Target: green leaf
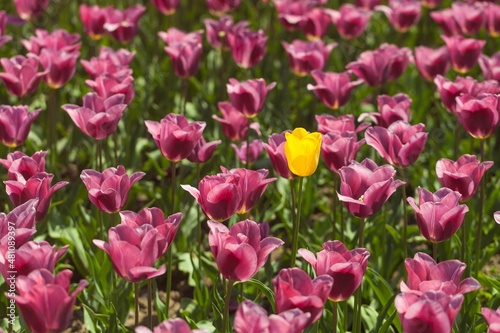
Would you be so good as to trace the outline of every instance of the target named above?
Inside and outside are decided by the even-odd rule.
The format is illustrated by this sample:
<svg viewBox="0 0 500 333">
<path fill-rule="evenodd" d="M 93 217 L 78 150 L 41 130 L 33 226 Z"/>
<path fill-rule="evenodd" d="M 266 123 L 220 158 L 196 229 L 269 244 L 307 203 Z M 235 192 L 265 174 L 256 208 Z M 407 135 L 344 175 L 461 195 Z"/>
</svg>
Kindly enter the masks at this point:
<svg viewBox="0 0 500 333">
<path fill-rule="evenodd" d="M 274 314 L 276 312 L 275 303 L 275 296 L 273 291 L 261 281 L 255 279 L 251 279 L 245 282 L 238 282 L 240 283 L 244 283 L 253 286 L 257 288 L 265 295 L 269 302 L 272 308 Z"/>
</svg>

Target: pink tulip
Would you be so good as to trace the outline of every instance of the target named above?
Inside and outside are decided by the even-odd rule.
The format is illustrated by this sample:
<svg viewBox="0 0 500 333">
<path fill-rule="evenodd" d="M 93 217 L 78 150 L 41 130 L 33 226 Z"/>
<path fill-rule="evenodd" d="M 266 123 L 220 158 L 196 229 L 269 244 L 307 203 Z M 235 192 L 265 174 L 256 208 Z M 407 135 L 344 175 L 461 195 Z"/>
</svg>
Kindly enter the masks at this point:
<svg viewBox="0 0 500 333">
<path fill-rule="evenodd" d="M 371 159 L 366 159 L 359 163 L 353 160 L 349 166 L 343 167 L 339 170 L 341 180 L 340 193 L 338 196 L 340 201 L 344 202 L 349 212 L 355 216 L 361 218 L 365 218 L 374 215 L 395 191 L 400 186 L 405 184 L 405 182 L 393 179 L 397 171 L 390 165 L 377 166 Z"/>
<path fill-rule="evenodd" d="M 10 106 L 0 105 L 0 140 L 6 147 L 14 148 L 22 145 L 27 138 L 32 124 L 38 116 L 41 111 L 42 110 L 38 109 L 30 113 L 27 106 Z"/>
<path fill-rule="evenodd" d="M 464 294 L 480 288 L 478 281 L 471 277 L 461 280 L 461 277 L 465 270 L 466 265 L 458 260 L 449 260 L 437 263 L 428 255 L 424 253 L 418 252 L 413 259 L 409 258 L 405 259 L 405 265 L 408 275 L 407 283 L 401 281 L 401 291 L 404 293 L 411 293 L 419 296 L 428 291 L 441 291 L 449 295 Z"/>
<path fill-rule="evenodd" d="M 393 122 L 388 128 L 377 126 L 366 129 L 365 135 L 366 143 L 376 149 L 387 162 L 397 167 L 406 167 L 413 164 L 417 160 L 424 148 L 428 135 L 425 131 L 425 125 L 421 123 L 413 126 L 406 122 L 402 121 Z"/>
<path fill-rule="evenodd" d="M 197 189 L 189 185 L 181 185 L 181 187 L 192 195 L 196 200 L 204 212 L 209 218 L 220 222 L 228 219 L 237 211 L 240 206 L 242 195 L 238 186 L 240 178 L 239 175 L 227 173 L 219 173 L 218 175 L 206 176 L 200 181 Z"/>
<path fill-rule="evenodd" d="M 423 0 L 422 2 L 422 6 L 431 9 L 436 8 L 442 1 L 443 0 Z"/>
<path fill-rule="evenodd" d="M 324 162 L 331 171 L 338 173 L 340 168 L 344 166 L 348 166 L 355 159 L 358 152 L 361 147 L 365 142 L 364 138 L 358 142 L 356 132 L 344 132 L 340 133 L 336 132 L 330 132 L 323 135 L 321 150 L 321 155 Z"/>
<path fill-rule="evenodd" d="M 20 55 L 18 55 L 11 58 L 1 58 L 0 62 L 5 72 L 0 74 L 0 79 L 3 81 L 4 85 L 8 92 L 18 97 L 22 97 L 34 93 L 38 87 L 41 80 L 48 72 L 47 69 L 39 73 L 39 61 L 35 58 L 26 58 Z"/>
<path fill-rule="evenodd" d="M 88 75 L 89 75 L 93 81 L 101 75 L 110 74 L 118 80 L 123 82 L 124 78 L 131 76 L 132 70 L 128 67 L 136 54 L 125 49 L 121 49 L 116 51 L 105 47 L 100 49 L 99 56 L 91 58 L 90 61 L 85 60 L 81 60 L 81 63 Z"/>
<path fill-rule="evenodd" d="M 245 214 L 253 208 L 262 196 L 268 185 L 276 180 L 276 178 L 266 178 L 269 172 L 267 169 L 251 170 L 241 168 L 228 170 L 222 166 L 221 168 L 223 173 L 237 176 L 239 179 L 237 183 L 238 191 L 240 194 L 240 202 L 236 211 L 239 214 Z"/>
<path fill-rule="evenodd" d="M 393 96 L 383 95 L 377 96 L 377 101 L 380 112 L 362 113 L 358 120 L 363 120 L 366 118 L 370 118 L 376 125 L 387 128 L 393 123 L 401 120 L 408 123 L 410 116 L 410 108 L 412 101 L 409 96 L 403 93 L 399 93 Z"/>
<path fill-rule="evenodd" d="M 202 40 L 203 30 L 198 30 L 190 32 L 186 32 L 176 28 L 172 27 L 167 30 L 167 32 L 162 31 L 158 32 L 158 36 L 162 41 L 168 45 L 179 43 L 190 43 L 201 44 Z"/>
<path fill-rule="evenodd" d="M 2 258 L 5 258 L 9 245 L 17 249 L 30 240 L 36 232 L 35 224 L 36 206 L 38 202 L 37 199 L 32 199 L 27 201 L 27 202 L 16 207 L 10 212 L 8 214 L 0 213 L 0 253 L 2 254 Z M 6 265 L 3 261 L 0 265 Z"/>
<path fill-rule="evenodd" d="M 445 187 L 440 189 L 434 193 L 420 187 L 418 188 L 419 204 L 417 205 L 414 198 L 408 196 L 407 200 L 411 207 L 415 210 L 417 217 L 417 221 L 421 234 L 428 240 L 435 243 L 444 241 L 452 237 L 458 230 L 461 226 L 466 213 L 470 209 L 465 205 L 459 205 L 459 201 L 461 197 L 460 193 Z"/>
<path fill-rule="evenodd" d="M 73 310 L 77 295 L 88 285 L 87 281 L 82 279 L 71 294 L 69 288 L 73 272 L 69 270 L 64 270 L 55 275 L 45 269 L 32 271 L 28 276 L 21 276 L 17 278 L 16 285 L 16 289 L 19 295 L 7 295 L 9 299 L 13 300 L 18 307 L 29 329 L 34 333 L 39 333 L 62 332 L 68 327 L 72 320 Z M 50 298 L 51 302 L 47 302 Z"/>
<path fill-rule="evenodd" d="M 278 14 L 278 18 L 283 27 L 288 30 L 292 31 L 298 29 L 301 25 L 303 21 L 305 14 L 311 10 L 318 5 L 320 1 L 312 0 L 274 0 L 275 7 Z"/>
<path fill-rule="evenodd" d="M 83 98 L 83 106 L 68 104 L 63 105 L 61 108 L 68 113 L 72 120 L 82 132 L 96 140 L 102 140 L 115 132 L 123 113 L 127 106 L 124 102 L 124 95 L 120 94 L 113 95 L 113 96 L 106 99 L 102 98 L 94 93 L 88 93 Z"/>
<path fill-rule="evenodd" d="M 48 86 L 53 89 L 59 89 L 73 77 L 76 71 L 76 63 L 80 53 L 74 53 L 62 52 L 55 50 L 43 49 L 38 57 L 40 63 L 45 70 L 49 72 L 43 77 Z"/>
<path fill-rule="evenodd" d="M 276 309 L 278 313 L 297 308 L 301 310 L 305 313 L 311 313 L 307 326 L 315 322 L 321 317 L 324 305 L 331 291 L 333 283 L 333 279 L 328 275 L 322 275 L 312 280 L 307 273 L 298 268 L 290 268 L 288 269 L 282 269 L 273 281 L 274 289 L 275 293 Z"/>
<path fill-rule="evenodd" d="M 248 147 L 247 141 L 243 141 L 240 146 L 233 143 L 231 145 L 235 152 L 238 159 L 243 163 L 253 164 L 259 157 L 263 150 L 263 144 L 260 139 L 256 139 L 251 142 Z"/>
<path fill-rule="evenodd" d="M 159 208 L 153 207 L 151 208 L 145 208 L 138 213 L 130 211 L 121 211 L 119 214 L 121 219 L 121 223 L 131 227 L 135 229 L 140 228 L 148 229 L 151 227 L 157 230 L 163 237 L 160 237 L 158 243 L 158 258 L 164 254 L 171 245 L 178 230 L 182 217 L 182 213 L 176 213 L 165 218 L 163 213 Z"/>
<path fill-rule="evenodd" d="M 195 75 L 198 70 L 202 51 L 202 44 L 201 37 L 202 31 L 198 31 L 190 33 L 186 33 L 175 28 L 171 28 L 165 33 L 160 31 L 159 35 L 167 44 L 164 50 L 170 57 L 172 61 L 174 69 L 176 75 L 182 78 L 187 78 Z"/>
<path fill-rule="evenodd" d="M 496 223 L 499 224 L 500 224 L 500 211 L 496 211 L 498 212 L 495 212 L 493 216 Z"/>
<path fill-rule="evenodd" d="M 57 190 L 69 184 L 68 182 L 64 181 L 59 182 L 51 187 L 51 183 L 54 175 L 43 172 L 44 173 L 38 173 L 28 179 L 24 179 L 21 174 L 17 174 L 18 179 L 14 180 L 3 181 L 6 186 L 6 191 L 12 203 L 16 206 L 20 205 L 31 199 L 38 199 L 36 218 L 37 222 L 41 221 L 48 213 L 51 198 Z"/>
<path fill-rule="evenodd" d="M 234 24 L 232 16 L 221 16 L 218 21 L 210 19 L 205 19 L 204 23 L 205 25 L 206 36 L 207 40 L 211 46 L 217 49 L 225 49 L 229 48 L 229 44 L 227 38 L 228 34 L 232 31 L 236 31 L 248 28 L 249 22 L 247 21 L 241 21 Z"/>
<path fill-rule="evenodd" d="M 173 162 L 178 162 L 190 155 L 201 136 L 206 125 L 205 122 L 198 121 L 189 123 L 187 119 L 182 115 L 170 113 L 159 122 L 148 120 L 145 121 L 146 126 L 164 157 Z"/>
<path fill-rule="evenodd" d="M 460 36 L 456 36 L 452 37 L 440 36 L 444 40 L 449 51 L 451 63 L 454 70 L 459 73 L 465 73 L 471 70 L 478 61 L 480 55 L 483 48 L 486 43 L 485 41 L 467 38 Z"/>
<path fill-rule="evenodd" d="M 315 95 L 328 107 L 335 110 L 346 104 L 350 95 L 352 89 L 363 82 L 362 80 L 351 81 L 351 74 L 348 72 L 337 73 L 333 72 L 323 72 L 320 70 L 314 70 L 310 73 L 316 82 L 316 86 L 309 84 L 307 85 L 307 89 L 314 92 Z"/>
<path fill-rule="evenodd" d="M 273 167 L 277 174 L 282 177 L 288 179 L 292 179 L 294 176 L 290 170 L 287 161 L 284 150 L 284 145 L 286 141 L 284 133 L 280 134 L 273 134 L 269 136 L 268 143 L 263 143 L 263 147 L 265 148 L 269 155 L 270 160 Z"/>
<path fill-rule="evenodd" d="M 411 51 L 406 48 L 398 48 L 397 46 L 389 44 L 382 44 L 379 48 L 373 51 L 365 51 L 360 54 L 357 61 L 351 62 L 345 67 L 350 70 L 368 85 L 377 87 L 382 85 L 389 81 L 396 80 L 406 69 L 411 57 Z"/>
<path fill-rule="evenodd" d="M 34 153 L 31 157 L 19 151 L 16 151 L 7 155 L 7 159 L 0 159 L 0 164 L 7 169 L 7 174 L 8 180 L 18 180 L 18 174 L 22 176 L 24 179 L 28 179 L 36 174 L 45 172 L 45 159 L 47 152 L 45 151 L 39 151 Z"/>
<path fill-rule="evenodd" d="M 378 5 L 381 3 L 381 0 L 355 0 L 354 2 L 357 7 L 360 7 L 368 10 L 372 10 Z"/>
<path fill-rule="evenodd" d="M 139 5 L 134 5 L 124 10 L 122 10 L 111 8 L 107 11 L 107 19 L 104 28 L 110 35 L 120 43 L 125 44 L 129 42 L 134 38 L 138 31 L 138 22 L 146 10 L 145 6 Z"/>
<path fill-rule="evenodd" d="M 241 0 L 206 0 L 207 7 L 209 8 L 209 12 L 219 16 L 237 8 L 240 4 Z"/>
<path fill-rule="evenodd" d="M 112 214 L 121 210 L 125 205 L 127 201 L 129 192 L 132 186 L 138 181 L 146 175 L 142 172 L 136 172 L 129 176 L 127 175 L 124 167 L 120 165 L 116 168 L 112 167 L 105 170 L 101 173 L 97 171 L 90 169 L 83 170 L 80 176 L 86 187 L 88 192 L 89 199 L 96 207 L 105 212 Z"/>
<path fill-rule="evenodd" d="M 0 272 L 4 278 L 8 277 L 9 271 L 16 271 L 17 276 L 25 276 L 38 269 L 45 269 L 53 273 L 57 262 L 66 252 L 70 245 L 67 245 L 57 250 L 55 245 L 51 246 L 48 242 L 44 241 L 39 242 L 29 241 L 19 246 L 15 251 L 15 268 L 10 267 L 10 263 L 4 259 L 5 257 L 4 252 L 0 260 Z"/>
<path fill-rule="evenodd" d="M 325 36 L 329 27 L 332 22 L 332 18 L 328 11 L 323 8 L 313 8 L 304 15 L 301 20 L 299 27 L 301 30 L 309 40 L 319 40 Z"/>
<path fill-rule="evenodd" d="M 164 274 L 166 270 L 165 264 L 158 269 L 153 268 L 155 261 L 160 257 L 163 246 L 160 250 L 160 246 L 165 243 L 165 237 L 159 230 L 148 224 L 137 227 L 133 227 L 126 224 L 121 224 L 117 226 L 110 228 L 108 232 L 108 243 L 94 238 L 93 243 L 108 254 L 113 264 L 114 269 L 119 276 L 129 282 L 138 282 L 157 277 Z"/>
<path fill-rule="evenodd" d="M 310 73 L 314 70 L 323 70 L 331 52 L 337 45 L 336 43 L 325 45 L 322 40 L 309 42 L 305 42 L 300 40 L 295 40 L 290 44 L 282 41 L 282 45 L 287 53 L 290 68 L 297 76 L 304 76 Z"/>
<path fill-rule="evenodd" d="M 248 125 L 249 120 L 238 110 L 229 102 L 219 102 L 218 107 L 221 112 L 223 117 L 221 118 L 215 115 L 211 117 L 221 123 L 223 131 L 227 138 L 234 142 L 244 140 L 247 134 L 248 128 L 249 127 L 255 131 L 260 135 L 259 124 L 255 122 Z"/>
<path fill-rule="evenodd" d="M 94 40 L 99 40 L 105 33 L 104 25 L 106 22 L 107 16 L 107 12 L 111 7 L 102 8 L 96 5 L 90 6 L 85 4 L 81 4 L 79 8 L 79 15 L 85 30 L 89 36 Z"/>
<path fill-rule="evenodd" d="M 500 333 L 500 308 L 498 308 L 495 312 L 495 310 L 483 307 L 482 309 L 481 307 L 481 312 L 489 326 L 489 333 Z"/>
<path fill-rule="evenodd" d="M 1 47 L 12 39 L 11 36 L 9 36 L 5 35 L 5 30 L 8 18 L 6 12 L 4 11 L 0 11 L 0 47 Z"/>
<path fill-rule="evenodd" d="M 420 20 L 421 12 L 421 4 L 419 1 L 411 0 L 389 0 L 389 6 L 376 6 L 375 9 L 384 12 L 393 28 L 400 32 L 405 32 L 409 30 L 409 28 L 416 24 Z"/>
<path fill-rule="evenodd" d="M 122 94 L 124 98 L 123 104 L 129 105 L 134 98 L 135 94 L 133 83 L 134 80 L 132 76 L 124 72 L 119 73 L 111 74 L 104 74 L 100 75 L 93 80 L 86 80 L 85 83 L 91 88 L 92 88 L 97 95 L 103 99 L 107 99 L 113 97 L 113 95 Z M 125 75 L 120 76 L 121 73 Z"/>
<path fill-rule="evenodd" d="M 241 82 L 240 82 L 233 78 L 229 78 L 229 84 L 226 85 L 228 94 L 232 105 L 244 115 L 248 118 L 252 118 L 262 111 L 266 99 L 267 93 L 275 87 L 277 83 L 273 82 L 267 85 L 264 79 L 253 79 Z"/>
<path fill-rule="evenodd" d="M 189 326 L 183 319 L 179 318 L 169 319 L 162 322 L 158 326 L 154 327 L 152 331 L 146 327 L 142 326 L 135 327 L 135 333 L 206 333 L 206 330 L 191 330 Z"/>
<path fill-rule="evenodd" d="M 164 15 L 173 15 L 176 11 L 178 8 L 180 4 L 180 0 L 151 0 L 151 2 L 158 10 L 158 11 Z"/>
<path fill-rule="evenodd" d="M 209 238 L 209 244 L 217 265 L 221 273 L 226 279 L 234 281 L 247 281 L 253 277 L 257 272 L 265 264 L 270 253 L 285 243 L 281 240 L 273 237 L 261 237 L 260 224 L 250 220 L 245 220 L 235 224 L 229 229 L 223 224 L 213 221 L 208 221 L 208 225 L 210 229 Z"/>
<path fill-rule="evenodd" d="M 448 8 L 440 11 L 432 11 L 430 14 L 431 18 L 440 26 L 446 36 L 456 36 L 461 34 L 460 27 L 456 21 L 455 16 L 452 9 Z"/>
<path fill-rule="evenodd" d="M 481 68 L 484 80 L 495 80 L 500 82 L 500 52 L 497 52 L 490 57 L 484 56 L 486 55 L 481 55 L 479 59 L 479 64 Z"/>
<path fill-rule="evenodd" d="M 454 18 L 463 35 L 472 35 L 477 33 L 483 27 L 485 19 L 485 15 L 484 11 L 482 7 L 477 5 L 458 2 L 453 2 L 451 7 Z"/>
<path fill-rule="evenodd" d="M 353 39 L 358 37 L 364 32 L 372 14 L 372 12 L 365 9 L 356 7 L 350 4 L 342 4 L 339 9 L 339 11 L 331 10 L 329 12 L 341 38 L 346 39 Z"/>
<path fill-rule="evenodd" d="M 500 115 L 500 95 L 480 95 L 476 97 L 467 94 L 463 94 L 456 98 L 456 113 L 461 124 L 468 133 L 475 138 L 482 139 L 487 138 L 493 134 L 498 124 Z"/>
<path fill-rule="evenodd" d="M 219 140 L 213 141 L 207 143 L 202 135 L 194 147 L 192 152 L 187 158 L 190 162 L 197 163 L 204 163 L 208 161 L 212 156 L 214 152 L 216 147 L 223 141 Z"/>
<path fill-rule="evenodd" d="M 460 309 L 464 299 L 463 295 L 448 295 L 440 291 L 426 291 L 423 295 L 419 296 L 412 293 L 407 293 L 399 294 L 395 300 L 395 305 L 405 333 L 417 333 L 421 332 L 436 333 L 451 333 L 452 331 L 454 320 Z"/>
<path fill-rule="evenodd" d="M 437 49 L 434 49 L 423 46 L 415 47 L 415 54 L 414 61 L 418 71 L 423 78 L 430 82 L 432 82 L 437 75 L 445 75 L 448 71 L 450 66 L 449 53 L 447 47 L 441 47 Z"/>
<path fill-rule="evenodd" d="M 306 261 L 310 263 L 318 276 L 326 274 L 333 278 L 333 285 L 328 297 L 335 302 L 345 301 L 355 292 L 360 285 L 365 274 L 370 253 L 365 248 L 357 248 L 350 251 L 338 240 L 325 242 L 321 251 L 317 253 L 317 257 L 310 251 L 306 249 L 298 249 L 299 253 Z"/>
<path fill-rule="evenodd" d="M 481 179 L 486 171 L 494 164 L 490 161 L 480 163 L 474 155 L 464 154 L 455 161 L 443 158 L 436 163 L 436 173 L 439 181 L 443 187 L 447 187 L 462 194 L 461 202 L 466 202 L 474 196 L 479 186 Z"/>
<path fill-rule="evenodd" d="M 234 329 L 236 333 L 262 332 L 273 333 L 299 333 L 304 330 L 311 316 L 308 312 L 304 313 L 299 309 L 294 309 L 288 310 L 277 315 L 272 314 L 268 317 L 267 312 L 260 306 L 248 300 L 244 300 L 239 306 L 234 319 Z"/>
<path fill-rule="evenodd" d="M 41 15 L 49 5 L 49 0 L 14 0 L 14 4 L 17 12 L 20 18 L 27 21 L 32 20 L 33 18 Z"/>
<path fill-rule="evenodd" d="M 253 67 L 263 59 L 266 48 L 267 38 L 262 29 L 256 32 L 248 29 L 232 29 L 228 34 L 227 38 L 233 59 L 237 65 L 243 68 L 249 68 Z"/>
<path fill-rule="evenodd" d="M 50 33 L 48 31 L 41 29 L 37 29 L 34 36 L 32 36 L 27 40 L 22 40 L 21 42 L 28 51 L 36 55 L 40 55 L 43 49 L 53 50 L 74 54 L 78 54 L 81 46 L 80 39 L 80 35 L 76 33 L 70 33 L 63 29 L 58 29 Z"/>
<path fill-rule="evenodd" d="M 485 28 L 488 34 L 492 37 L 496 37 L 500 36 L 500 5 L 492 3 L 488 3 L 484 5 L 485 19 Z"/>
<path fill-rule="evenodd" d="M 355 124 L 354 116 L 350 114 L 346 115 L 341 115 L 337 117 L 330 115 L 324 114 L 322 115 L 316 115 L 315 118 L 318 124 L 318 132 L 325 134 L 332 132 L 342 133 L 345 132 L 354 132 L 358 133 L 366 129 L 370 124 L 363 123 L 356 127 Z"/>
</svg>

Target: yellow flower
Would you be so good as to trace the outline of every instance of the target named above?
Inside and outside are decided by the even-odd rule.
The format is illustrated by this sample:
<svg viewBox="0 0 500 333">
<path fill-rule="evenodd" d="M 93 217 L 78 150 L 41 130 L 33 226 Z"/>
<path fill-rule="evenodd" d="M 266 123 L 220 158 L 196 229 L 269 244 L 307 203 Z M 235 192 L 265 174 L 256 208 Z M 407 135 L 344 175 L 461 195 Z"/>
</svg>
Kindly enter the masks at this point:
<svg viewBox="0 0 500 333">
<path fill-rule="evenodd" d="M 322 138 L 321 134 L 317 132 L 309 133 L 303 128 L 297 128 L 291 133 L 285 133 L 286 142 L 284 146 L 286 159 L 287 157 L 288 166 L 291 172 L 298 176 L 304 177 L 313 174 L 317 168 L 319 160 Z"/>
</svg>

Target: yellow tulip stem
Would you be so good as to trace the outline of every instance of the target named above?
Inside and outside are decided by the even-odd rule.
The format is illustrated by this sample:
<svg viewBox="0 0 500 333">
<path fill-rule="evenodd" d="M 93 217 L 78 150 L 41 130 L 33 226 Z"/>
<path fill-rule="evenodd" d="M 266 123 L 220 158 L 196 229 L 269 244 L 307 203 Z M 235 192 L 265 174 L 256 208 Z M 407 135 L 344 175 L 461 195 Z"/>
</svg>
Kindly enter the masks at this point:
<svg viewBox="0 0 500 333">
<path fill-rule="evenodd" d="M 292 251 L 291 268 L 295 267 L 296 254 L 298 249 L 298 238 L 300 222 L 301 211 L 302 201 L 302 190 L 304 177 L 300 177 L 299 184 L 299 190 L 297 204 L 297 213 L 294 221 L 293 230 Z"/>
</svg>

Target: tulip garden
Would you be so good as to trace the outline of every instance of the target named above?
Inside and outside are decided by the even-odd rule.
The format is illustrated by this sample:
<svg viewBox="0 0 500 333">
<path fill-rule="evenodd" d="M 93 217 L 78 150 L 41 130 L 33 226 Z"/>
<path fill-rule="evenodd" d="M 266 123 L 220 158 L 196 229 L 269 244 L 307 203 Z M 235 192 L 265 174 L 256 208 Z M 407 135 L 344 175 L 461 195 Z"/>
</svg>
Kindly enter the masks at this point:
<svg viewBox="0 0 500 333">
<path fill-rule="evenodd" d="M 242 332 L 353 332 L 500 333 L 500 128 L 500 6 L 497 1 L 401 0 L 121 0 L 2 0 L 0 11 L 0 165 L 0 332 Z"/>
</svg>

